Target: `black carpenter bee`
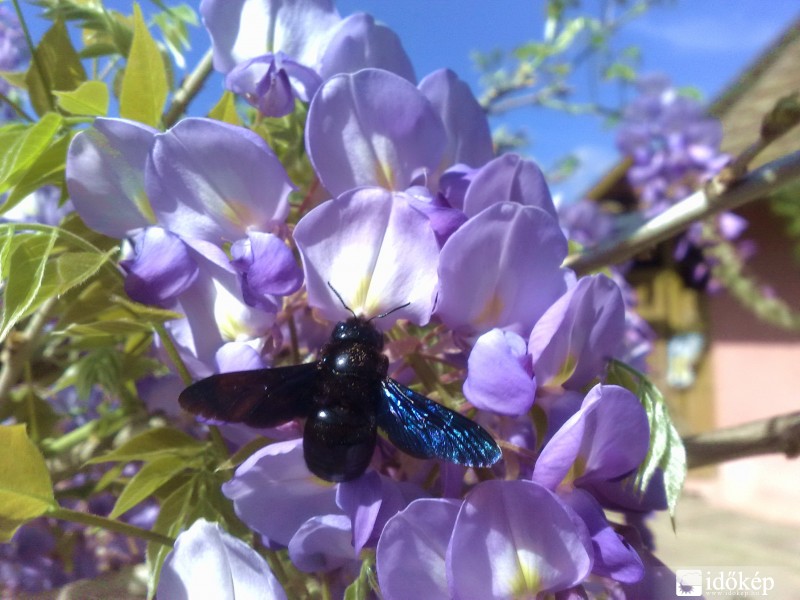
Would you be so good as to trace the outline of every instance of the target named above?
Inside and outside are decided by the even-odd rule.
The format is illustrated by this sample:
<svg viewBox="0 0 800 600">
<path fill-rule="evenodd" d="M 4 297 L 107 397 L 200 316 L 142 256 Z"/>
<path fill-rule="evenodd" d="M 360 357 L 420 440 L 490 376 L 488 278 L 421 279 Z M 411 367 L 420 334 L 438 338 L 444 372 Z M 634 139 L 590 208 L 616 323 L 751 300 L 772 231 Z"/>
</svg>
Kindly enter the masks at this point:
<svg viewBox="0 0 800 600">
<path fill-rule="evenodd" d="M 316 362 L 283 367 L 217 374 L 192 384 L 181 393 L 179 403 L 185 410 L 210 419 L 246 424 L 255 427 L 274 427 L 295 418 L 306 418 L 303 437 L 304 459 L 310 471 L 323 479 L 338 482 L 357 478 L 366 470 L 374 451 L 379 427 L 397 448 L 416 458 L 438 458 L 465 466 L 486 467 L 498 461 L 502 453 L 495 441 L 480 425 L 418 393 L 388 377 L 388 359 L 383 353 L 383 336 L 370 321 L 353 313 L 353 317 L 336 324 L 329 340 L 323 347 Z"/>
</svg>

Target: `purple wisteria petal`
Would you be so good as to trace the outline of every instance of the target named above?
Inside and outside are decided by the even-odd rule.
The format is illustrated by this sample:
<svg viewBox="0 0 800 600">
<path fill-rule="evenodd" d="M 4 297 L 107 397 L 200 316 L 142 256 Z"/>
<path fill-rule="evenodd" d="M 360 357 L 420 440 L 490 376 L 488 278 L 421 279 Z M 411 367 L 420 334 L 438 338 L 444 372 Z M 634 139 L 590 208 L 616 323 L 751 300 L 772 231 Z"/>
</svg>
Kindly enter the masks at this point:
<svg viewBox="0 0 800 600">
<path fill-rule="evenodd" d="M 409 205 L 408 197 L 400 193 L 392 193 L 380 188 L 362 188 L 320 205 L 305 215 L 298 223 L 294 231 L 294 239 L 302 255 L 310 305 L 320 309 L 325 318 L 336 320 L 348 314 L 329 286 L 328 281 L 341 296 L 346 305 L 356 313 L 372 317 L 407 303 L 411 303 L 381 321 L 381 326 L 387 328 L 398 318 L 407 319 L 419 324 L 427 324 L 432 310 L 437 281 L 438 244 L 427 218 Z"/>
<path fill-rule="evenodd" d="M 356 562 L 351 541 L 351 525 L 349 517 L 340 514 L 317 515 L 304 522 L 290 541 L 288 545 L 288 552 L 293 564 L 300 570 L 306 572 L 326 572 Z"/>
<path fill-rule="evenodd" d="M 565 292 L 571 273 L 560 266 L 567 253 L 567 242 L 556 220 L 542 209 L 510 202 L 503 202 L 491 206 L 468 221 L 450 237 L 442 248 L 439 267 L 440 287 L 436 312 L 444 323 L 460 335 L 481 334 L 497 326 L 527 337 L 534 324 L 551 304 Z"/>
<path fill-rule="evenodd" d="M 353 534 L 353 547 L 357 556 L 364 546 L 373 546 L 377 541 L 380 533 L 388 520 L 412 501 L 425 495 L 425 491 L 414 484 L 407 482 L 399 482 L 370 470 L 357 480 L 339 483 L 337 493 L 337 505 L 351 518 Z"/>
<path fill-rule="evenodd" d="M 231 263 L 241 277 L 242 297 L 248 305 L 276 312 L 281 306 L 281 301 L 272 296 L 286 296 L 298 290 L 303 283 L 303 274 L 290 249 L 280 238 L 272 234 L 251 232 L 246 239 L 238 241 L 231 245 L 230 251 L 232 258 Z"/>
<path fill-rule="evenodd" d="M 202 0 L 200 7 L 202 18 L 212 40 L 215 70 L 227 73 L 238 63 L 271 52 L 281 51 L 307 66 L 315 66 L 340 17 L 331 0 L 297 0 L 290 2 L 279 0 Z"/>
<path fill-rule="evenodd" d="M 592 544 L 594 551 L 594 562 L 592 572 L 597 575 L 608 577 L 623 583 L 634 583 L 640 580 L 644 573 L 644 568 L 640 557 L 621 535 L 614 530 L 607 520 L 602 508 L 590 493 L 580 489 L 575 489 L 570 492 L 559 495 L 560 499 L 573 509 L 585 523 L 592 539 Z"/>
<path fill-rule="evenodd" d="M 445 198 L 450 206 L 463 212 L 465 194 L 474 177 L 480 170 L 461 164 L 456 164 L 444 171 L 439 178 L 439 191 Z"/>
<path fill-rule="evenodd" d="M 384 25 L 377 23 L 371 15 L 364 13 L 356 13 L 347 17 L 340 22 L 328 44 L 319 64 L 319 73 L 324 81 L 337 74 L 352 73 L 365 68 L 373 68 L 382 69 L 396 74 L 414 83 L 416 78 L 412 64 L 402 45 L 401 41 L 394 31 Z"/>
<path fill-rule="evenodd" d="M 93 229 L 111 237 L 122 238 L 135 229 L 154 224 L 155 220 L 145 192 L 144 167 L 157 130 L 130 120 L 98 118 L 90 128 L 76 135 L 69 146 L 66 162 L 66 185 L 76 210 L 87 225 Z"/>
<path fill-rule="evenodd" d="M 486 114 L 477 101 L 466 83 L 459 79 L 455 73 L 448 69 L 440 69 L 426 76 L 419 84 L 419 89 L 428 99 L 440 117 L 445 127 L 447 142 L 441 165 L 446 168 L 459 163 L 479 168 L 493 158 L 493 144 Z"/>
<path fill-rule="evenodd" d="M 216 364 L 220 373 L 248 370 L 264 369 L 267 366 L 259 353 L 251 345 L 241 342 L 231 342 L 222 346 L 216 353 Z"/>
<path fill-rule="evenodd" d="M 284 220 L 288 213 L 288 196 L 293 187 L 281 163 L 262 138 L 247 129 L 205 118 L 186 118 L 165 133 L 157 135 L 145 169 L 146 189 L 159 223 L 171 231 L 185 238 L 201 239 L 219 244 L 240 239 L 250 231 L 269 231 L 276 223 Z"/>
<path fill-rule="evenodd" d="M 314 70 L 286 57 L 280 52 L 276 54 L 269 54 L 251 59 L 239 64 L 226 75 L 225 84 L 228 89 L 245 98 L 248 103 L 257 108 L 262 115 L 270 117 L 281 117 L 291 113 L 295 106 L 295 98 L 308 103 L 323 81 Z"/>
<path fill-rule="evenodd" d="M 467 221 L 467 217 L 463 212 L 450 206 L 441 193 L 431 197 L 430 190 L 421 186 L 414 186 L 406 190 L 411 206 L 423 213 L 428 219 L 433 230 L 436 235 L 437 241 L 441 247 L 451 234 Z"/>
<path fill-rule="evenodd" d="M 353 74 L 337 75 L 324 83 L 310 105 L 306 126 L 306 147 L 311 161 L 324 187 L 334 196 L 361 186 L 378 186 L 401 192 L 411 185 L 415 177 L 434 172 L 439 165 L 446 139 L 443 125 L 429 102 L 413 84 L 396 74 L 377 69 L 365 69 Z"/>
<path fill-rule="evenodd" d="M 448 549 L 447 570 L 451 595 L 462 600 L 481 600 L 532 597 L 541 592 L 562 590 L 576 585 L 584 579 L 592 568 L 592 547 L 588 532 L 574 512 L 560 501 L 556 495 L 538 484 L 528 481 L 507 481 L 491 480 L 477 485 L 467 497 L 457 517 Z"/>
<path fill-rule="evenodd" d="M 554 386 L 562 385 L 569 389 L 581 389 L 603 373 L 608 360 L 616 356 L 625 336 L 625 308 L 621 292 L 616 283 L 605 275 L 600 274 L 582 278 L 553 305 L 534 326 L 529 338 L 528 351 L 532 357 L 534 370 L 541 385 Z"/>
<path fill-rule="evenodd" d="M 552 437 L 542 449 L 536 463 L 532 479 L 550 489 L 555 489 L 572 469 L 576 478 L 573 484 L 578 485 L 587 482 L 619 478 L 633 471 L 645 457 L 649 443 L 649 427 L 646 414 L 640 402 L 633 393 L 622 387 L 611 385 L 596 385 L 587 395 L 581 407 Z"/>
<path fill-rule="evenodd" d="M 389 519 L 382 531 L 376 552 L 376 567 L 382 595 L 387 600 L 403 600 L 407 598 L 423 598 L 433 600 L 450 598 L 446 576 L 446 553 L 452 531 L 461 503 L 456 500 L 426 498 L 415 500 L 405 509 Z"/>
<path fill-rule="evenodd" d="M 536 382 L 524 339 L 517 334 L 499 329 L 493 329 L 478 338 L 469 355 L 467 377 L 464 383 L 463 390 L 466 399 L 477 408 L 501 414 L 514 416 L 526 413 L 532 406 L 536 389 Z"/>
<path fill-rule="evenodd" d="M 120 261 L 120 266 L 126 271 L 125 291 L 133 299 L 141 303 L 162 306 L 166 306 L 188 289 L 198 276 L 199 269 L 189 248 L 179 237 L 159 227 L 148 227 L 137 234 L 134 238 L 134 258 Z"/>
<path fill-rule="evenodd" d="M 466 193 L 464 201 L 464 212 L 471 217 L 493 204 L 506 201 L 513 202 L 528 206 L 535 206 L 544 210 L 557 220 L 557 213 L 544 176 L 540 168 L 532 161 L 524 159 L 515 154 L 504 154 L 483 166 L 474 177 Z"/>
<path fill-rule="evenodd" d="M 342 514 L 335 502 L 336 490 L 335 486 L 312 475 L 306 466 L 303 456 L 302 439 L 274 443 L 256 452 L 238 467 L 233 478 L 222 486 L 223 494 L 233 501 L 236 513 L 243 522 L 272 542 L 286 546 L 304 522 L 317 515 Z"/>
<path fill-rule="evenodd" d="M 383 486 L 380 475 L 375 471 L 370 470 L 357 479 L 339 484 L 337 492 L 337 504 L 350 518 L 352 525 L 352 545 L 357 557 L 371 535 L 382 503 L 382 490 Z"/>
<path fill-rule="evenodd" d="M 205 597 L 221 600 L 286 600 L 286 594 L 263 558 L 243 541 L 225 532 L 219 524 L 200 519 L 187 530 L 179 535 L 172 551 L 167 555 L 161 573 L 157 593 L 158 597 L 173 600 L 186 600 Z"/>
<path fill-rule="evenodd" d="M 604 507 L 612 510 L 636 513 L 646 513 L 652 511 L 667 510 L 667 504 L 663 473 L 660 469 L 656 469 L 646 489 L 641 493 L 637 491 L 635 481 L 636 473 L 620 480 L 599 480 L 585 481 L 581 483 L 582 487 L 592 494 Z"/>
<path fill-rule="evenodd" d="M 249 342 L 270 333 L 276 313 L 254 308 L 245 304 L 242 298 L 240 282 L 224 251 L 211 243 L 194 240 L 187 244 L 192 248 L 192 255 L 198 267 L 198 276 L 194 282 L 179 298 L 179 304 L 175 309 L 185 314 L 187 319 L 167 322 L 167 326 L 180 350 L 184 360 L 195 363 L 191 368 L 196 376 L 207 375 L 216 371 L 215 354 L 225 342 Z"/>
</svg>

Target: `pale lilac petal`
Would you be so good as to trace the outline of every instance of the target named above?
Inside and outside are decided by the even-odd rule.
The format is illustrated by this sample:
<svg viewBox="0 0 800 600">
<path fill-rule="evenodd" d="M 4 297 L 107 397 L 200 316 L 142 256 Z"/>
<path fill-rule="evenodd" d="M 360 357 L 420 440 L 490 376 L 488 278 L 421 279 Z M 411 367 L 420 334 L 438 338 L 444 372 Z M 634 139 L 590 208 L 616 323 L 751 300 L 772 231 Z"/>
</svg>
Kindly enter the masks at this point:
<svg viewBox="0 0 800 600">
<path fill-rule="evenodd" d="M 454 208 L 463 211 L 465 194 L 472 180 L 479 170 L 462 164 L 456 164 L 445 171 L 439 178 L 439 189 L 449 205 Z"/>
<path fill-rule="evenodd" d="M 301 571 L 308 572 L 326 572 L 356 562 L 354 551 L 351 541 L 352 536 L 349 517 L 339 514 L 315 515 L 303 523 L 288 544 L 288 552 L 293 564 Z"/>
<path fill-rule="evenodd" d="M 250 306 L 262 307 L 266 310 L 277 311 L 281 306 L 281 301 L 273 296 L 286 296 L 298 290 L 303 283 L 303 274 L 292 252 L 280 238 L 272 234 L 251 232 L 246 239 L 234 242 L 230 247 L 231 263 L 241 277 L 243 299 Z"/>
<path fill-rule="evenodd" d="M 466 399 L 477 408 L 505 415 L 519 415 L 527 413 L 533 403 L 536 389 L 536 383 L 524 339 L 512 332 L 505 332 L 499 329 L 493 329 L 478 338 L 470 353 L 468 361 L 468 373 L 463 388 Z"/>
<path fill-rule="evenodd" d="M 201 239 L 220 244 L 242 238 L 250 231 L 268 231 L 278 222 L 283 221 L 288 213 L 288 196 L 293 187 L 282 165 L 263 139 L 249 130 L 210 119 L 188 117 L 166 132 L 157 135 L 146 168 L 146 188 L 158 220 L 167 229 L 185 238 Z"/>
<path fill-rule="evenodd" d="M 327 319 L 336 320 L 348 314 L 327 283 L 339 293 L 347 306 L 356 313 L 370 317 L 386 312 L 406 303 L 411 303 L 380 322 L 383 329 L 399 318 L 408 319 L 419 324 L 427 324 L 432 310 L 437 281 L 436 270 L 438 255 L 438 244 L 427 218 L 409 205 L 407 196 L 377 188 L 363 188 L 321 204 L 304 216 L 294 230 L 295 241 L 302 255 L 310 305 L 319 309 Z"/>
<path fill-rule="evenodd" d="M 475 98 L 467 84 L 458 78 L 454 72 L 448 69 L 440 69 L 426 76 L 418 86 L 420 90 L 429 100 L 443 122 L 447 138 L 447 144 L 441 164 L 446 168 L 459 163 L 479 168 L 493 158 L 493 144 L 486 114 Z"/>
<path fill-rule="evenodd" d="M 403 600 L 409 598 L 424 598 L 428 600 L 446 599 L 450 597 L 446 575 L 446 553 L 452 530 L 461 503 L 455 500 L 426 498 L 413 501 L 407 508 L 389 519 L 382 531 L 376 552 L 376 565 L 381 592 L 385 600 Z"/>
<path fill-rule="evenodd" d="M 236 513 L 243 522 L 272 542 L 286 546 L 304 522 L 317 515 L 340 513 L 335 501 L 336 491 L 335 486 L 312 475 L 306 466 L 303 456 L 302 440 L 292 440 L 272 444 L 256 452 L 238 467 L 233 478 L 222 486 L 223 494 L 233 501 Z"/>
<path fill-rule="evenodd" d="M 394 73 L 412 82 L 417 82 L 412 64 L 395 32 L 384 25 L 377 23 L 371 15 L 364 13 L 355 13 L 342 20 L 337 27 L 320 61 L 319 72 L 324 81 L 340 73 L 352 73 L 365 68 L 378 68 Z"/>
<path fill-rule="evenodd" d="M 594 551 L 594 561 L 592 572 L 597 575 L 608 577 L 623 583 L 634 583 L 640 580 L 644 573 L 644 567 L 639 556 L 623 537 L 614 530 L 607 520 L 602 508 L 590 493 L 580 489 L 575 489 L 570 492 L 559 495 L 560 499 L 573 509 L 585 523 L 592 539 L 592 544 Z"/>
<path fill-rule="evenodd" d="M 452 595 L 462 600 L 486 600 L 533 596 L 540 592 L 566 589 L 582 582 L 592 567 L 592 548 L 588 532 L 573 511 L 564 505 L 552 492 L 533 482 L 492 480 L 479 484 L 468 495 L 457 517 L 447 555 L 448 578 Z"/>
<path fill-rule="evenodd" d="M 173 600 L 191 600 L 197 598 L 213 598 L 217 600 L 286 600 L 286 595 L 264 559 L 254 550 L 241 540 L 232 536 L 223 530 L 219 524 L 200 519 L 178 537 L 173 550 L 167 555 L 161 573 L 157 593 L 158 598 Z"/>
<path fill-rule="evenodd" d="M 625 309 L 621 291 L 615 282 L 604 275 L 600 274 L 582 278 L 563 296 L 551 306 L 533 328 L 529 341 L 528 348 L 538 380 L 541 385 L 554 386 L 562 385 L 569 389 L 581 389 L 604 373 L 608 361 L 615 356 L 623 341 L 625 333 Z"/>
<path fill-rule="evenodd" d="M 216 364 L 220 373 L 262 369 L 267 366 L 262 357 L 251 345 L 241 342 L 229 342 L 221 347 L 216 354 Z"/>
<path fill-rule="evenodd" d="M 570 273 L 560 266 L 567 253 L 567 243 L 556 220 L 542 209 L 510 202 L 503 202 L 491 206 L 468 221 L 449 238 L 442 248 L 439 268 L 440 286 L 436 312 L 447 326 L 462 335 L 481 334 L 497 326 L 527 336 L 534 324 L 550 305 L 565 292 Z"/>
<path fill-rule="evenodd" d="M 200 10 L 204 23 L 210 35 L 214 52 L 214 66 L 216 70 L 227 73 L 238 63 L 267 53 L 281 51 L 307 66 L 314 66 L 340 18 L 331 0 L 295 0 L 291 2 L 276 0 L 202 0 Z"/>
<path fill-rule="evenodd" d="M 504 201 L 539 207 L 557 219 L 557 214 L 544 176 L 540 168 L 532 161 L 524 159 L 514 154 L 504 154 L 483 166 L 474 177 L 466 193 L 464 203 L 464 212 L 469 216 L 473 216 L 492 204 Z"/>
<path fill-rule="evenodd" d="M 552 437 L 542 449 L 536 463 L 532 479 L 550 489 L 555 489 L 579 460 L 580 465 L 576 470 L 575 485 L 587 482 L 619 478 L 629 473 L 639 465 L 644 458 L 649 444 L 649 428 L 644 410 L 635 395 L 622 387 L 610 385 L 596 385 L 587 395 L 581 407 Z"/>
<path fill-rule="evenodd" d="M 311 161 L 324 187 L 334 196 L 361 186 L 378 186 L 401 192 L 411 185 L 415 177 L 431 173 L 439 166 L 445 142 L 444 127 L 429 102 L 412 83 L 393 73 L 377 69 L 365 69 L 353 74 L 338 75 L 326 81 L 311 102 L 306 125 L 306 147 Z"/>
<path fill-rule="evenodd" d="M 375 471 L 371 470 L 356 479 L 340 483 L 337 492 L 337 504 L 349 517 L 352 523 L 352 533 L 353 539 L 352 546 L 357 556 L 372 534 L 373 528 L 382 504 L 382 486 L 381 476 Z"/>
<path fill-rule="evenodd" d="M 144 188 L 144 169 L 147 157 L 157 131 L 151 127 L 132 121 L 117 119 L 97 118 L 91 128 L 77 134 L 70 144 L 67 155 L 66 172 L 66 184 L 75 209 L 89 227 L 111 237 L 122 238 L 135 229 L 148 226 L 155 222 Z"/>
<path fill-rule="evenodd" d="M 191 286 L 198 276 L 199 268 L 190 250 L 179 237 L 159 227 L 147 227 L 134 238 L 135 251 L 134 258 L 120 261 L 120 266 L 126 271 L 125 291 L 133 299 L 140 303 L 166 306 Z"/>
</svg>

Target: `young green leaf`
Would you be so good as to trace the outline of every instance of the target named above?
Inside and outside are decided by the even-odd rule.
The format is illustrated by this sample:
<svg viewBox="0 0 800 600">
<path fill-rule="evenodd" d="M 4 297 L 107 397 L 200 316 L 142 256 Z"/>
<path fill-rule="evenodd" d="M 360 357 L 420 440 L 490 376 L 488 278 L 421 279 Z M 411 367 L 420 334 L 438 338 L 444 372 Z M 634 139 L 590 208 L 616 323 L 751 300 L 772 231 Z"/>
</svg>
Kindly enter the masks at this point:
<svg viewBox="0 0 800 600">
<path fill-rule="evenodd" d="M 174 428 L 157 428 L 145 432 L 132 438 L 117 448 L 102 456 L 91 459 L 88 464 L 107 462 L 127 462 L 136 460 L 147 461 L 169 455 L 179 455 L 185 458 L 201 454 L 206 444 Z"/>
<path fill-rule="evenodd" d="M 121 493 L 109 517 L 113 519 L 118 517 L 149 497 L 189 466 L 182 457 L 174 456 L 163 456 L 146 463 L 130 480 Z"/>
<path fill-rule="evenodd" d="M 4 340 L 14 325 L 44 301 L 40 291 L 47 263 L 57 239 L 57 234 L 54 230 L 47 234 L 27 237 L 24 243 L 16 245 L 8 258 L 8 263 L 3 265 L 3 272 L 7 275 L 3 297 L 2 318 L 0 322 L 0 341 Z"/>
<path fill-rule="evenodd" d="M 144 21 L 139 4 L 134 4 L 134 34 L 122 84 L 120 100 L 120 116 L 156 127 L 160 124 L 161 114 L 168 92 L 168 84 L 164 60 L 157 44 L 150 34 Z"/>
<path fill-rule="evenodd" d="M 635 482 L 638 491 L 644 491 L 658 468 L 662 469 L 669 511 L 673 517 L 687 472 L 685 450 L 680 436 L 672 422 L 664 397 L 655 385 L 643 374 L 622 362 L 612 360 L 609 366 L 607 382 L 625 387 L 637 395 L 646 411 L 650 428 L 650 443 L 647 454 L 636 475 Z"/>
<path fill-rule="evenodd" d="M 8 130 L 13 137 L 9 137 L 4 133 L 0 138 L 0 142 L 7 141 L 1 150 L 2 154 L 0 160 L 0 193 L 6 191 L 24 171 L 40 157 L 50 145 L 55 135 L 62 124 L 62 118 L 54 113 L 47 113 L 39 122 L 27 127 L 25 133 L 20 135 L 18 130 Z M 11 207 L 3 205 L 3 210 Z"/>
<path fill-rule="evenodd" d="M 103 82 L 99 81 L 86 81 L 79 86 L 76 90 L 67 92 L 57 91 L 54 92 L 58 99 L 58 106 L 68 112 L 77 115 L 100 116 L 104 116 L 108 113 L 109 99 L 109 93 L 107 85 Z"/>
<path fill-rule="evenodd" d="M 68 91 L 76 89 L 86 78 L 86 74 L 78 54 L 73 47 L 66 27 L 63 21 L 57 20 L 51 28 L 45 33 L 36 49 L 26 76 L 26 80 L 31 104 L 38 115 L 42 116 L 56 107 L 52 94 L 53 90 Z"/>
<path fill-rule="evenodd" d="M 39 451 L 27 435 L 25 425 L 0 426 L 0 446 L 3 450 L 0 454 L 0 542 L 8 542 L 19 527 L 28 521 L 43 514 L 56 505 L 50 477 L 44 459 Z"/>
<path fill-rule="evenodd" d="M 208 115 L 210 118 L 234 125 L 241 125 L 241 120 L 236 110 L 235 96 L 229 91 L 225 91 L 220 99 L 217 103 L 211 110 Z"/>
<path fill-rule="evenodd" d="M 12 178 L 14 183 L 8 194 L 2 211 L 5 211 L 16 205 L 30 194 L 47 185 L 62 186 L 64 178 L 66 155 L 72 137 L 72 133 L 54 138 L 46 149 L 22 172 Z"/>
</svg>

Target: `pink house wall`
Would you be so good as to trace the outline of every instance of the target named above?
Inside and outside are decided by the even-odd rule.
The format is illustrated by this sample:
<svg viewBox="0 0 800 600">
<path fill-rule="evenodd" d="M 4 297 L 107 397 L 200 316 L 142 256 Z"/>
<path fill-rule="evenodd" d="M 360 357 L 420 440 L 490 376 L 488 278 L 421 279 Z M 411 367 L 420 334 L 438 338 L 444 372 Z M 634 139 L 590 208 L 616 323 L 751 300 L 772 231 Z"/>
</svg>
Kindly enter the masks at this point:
<svg viewBox="0 0 800 600">
<path fill-rule="evenodd" d="M 787 332 L 761 321 L 726 293 L 711 297 L 709 304 L 712 373 L 714 385 L 714 409 L 717 427 L 725 427 L 800 410 L 800 332 Z M 775 455 L 733 461 L 721 466 L 708 492 L 711 500 L 723 505 L 774 520 L 800 523 L 800 461 Z M 751 222 L 747 235 L 758 242 L 759 252 L 752 262 L 755 272 L 795 309 L 800 312 L 800 269 L 792 257 L 792 242 L 782 233 L 783 223 L 772 215 L 766 203 L 758 202 L 741 211 Z"/>
</svg>

